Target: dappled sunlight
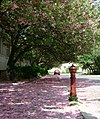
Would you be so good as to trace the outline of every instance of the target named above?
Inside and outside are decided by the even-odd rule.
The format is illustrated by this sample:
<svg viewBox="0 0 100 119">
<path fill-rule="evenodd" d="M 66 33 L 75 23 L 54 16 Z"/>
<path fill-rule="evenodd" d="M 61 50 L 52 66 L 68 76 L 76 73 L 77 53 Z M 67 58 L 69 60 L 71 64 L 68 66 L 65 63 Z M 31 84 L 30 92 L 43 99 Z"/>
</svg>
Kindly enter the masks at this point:
<svg viewBox="0 0 100 119">
<path fill-rule="evenodd" d="M 49 79 L 53 78 L 57 78 L 57 76 L 52 74 L 50 75 L 46 75 L 41 77 L 41 79 L 47 79 L 45 78 Z"/>
<path fill-rule="evenodd" d="M 33 112 L 27 111 L 29 117 L 33 117 L 36 116 L 36 111 Z"/>
<path fill-rule="evenodd" d="M 14 88 L 10 89 L 8 89 L 8 91 L 12 91 L 11 92 L 16 90 L 12 89 Z"/>
<path fill-rule="evenodd" d="M 77 88 L 83 88 L 95 85 L 98 86 L 100 85 L 100 80 L 98 79 L 99 80 L 94 79 L 90 80 L 90 79 L 81 78 L 77 78 L 76 82 Z"/>
<path fill-rule="evenodd" d="M 47 108 L 46 106 L 46 108 L 42 108 L 42 112 L 43 111 L 49 112 L 47 111 L 52 112 L 54 112 L 65 113 L 63 109 L 55 109 L 55 107 L 51 107 L 53 108 L 49 107 Z M 48 108 L 49 108 L 49 109 L 48 110 Z"/>
<path fill-rule="evenodd" d="M 44 93 L 47 93 L 47 90 L 40 90 Z"/>
<path fill-rule="evenodd" d="M 69 106 L 68 97 L 69 96 L 68 91 L 69 84 L 67 80 L 60 80 L 55 77 L 51 78 L 47 78 L 47 76 L 42 80 L 43 79 L 38 79 L 34 81 L 26 83 L 8 83 L 10 84 L 3 83 L 1 87 L 0 88 L 0 97 L 1 101 L 0 106 L 0 119 L 4 119 L 3 117 L 7 118 L 9 115 L 9 118 L 13 119 L 17 118 L 18 119 L 29 119 L 27 118 L 34 119 L 72 119 L 73 117 L 75 118 L 79 116 L 82 116 L 80 112 L 77 108 L 72 108 Z M 83 119 L 82 117 L 81 119 Z"/>
<path fill-rule="evenodd" d="M 85 115 L 86 119 L 99 119 L 100 117 L 100 110 L 99 113 L 96 109 L 96 105 L 94 105 L 90 103 L 89 107 L 88 105 L 87 107 L 84 103 L 84 105 L 80 105 L 80 108 L 83 115 L 84 117 Z"/>
<path fill-rule="evenodd" d="M 58 88 L 66 88 L 68 86 L 53 86 L 51 87 Z"/>
<path fill-rule="evenodd" d="M 3 89 L 0 89 L 0 91 L 6 91 L 8 89 L 3 88 L 5 89 L 1 88 Z"/>
<path fill-rule="evenodd" d="M 75 119 L 80 113 L 80 112 L 78 108 L 77 107 L 73 107 L 67 106 L 68 105 L 58 107 L 55 105 L 52 106 L 44 105 L 44 108 L 41 108 L 42 111 L 47 113 L 47 115 L 48 113 L 50 117 L 50 115 L 53 116 L 55 115 L 55 117 L 58 117 L 58 115 L 62 117 L 62 118 L 59 118 L 61 119 L 63 118 L 70 119 L 72 118 L 72 115 Z"/>
<path fill-rule="evenodd" d="M 90 113 L 84 112 L 82 113 L 85 115 L 87 115 L 87 119 L 99 119 L 99 117 L 96 117 L 98 116 L 97 113 L 95 117 L 95 115 Z"/>
<path fill-rule="evenodd" d="M 83 105 L 81 106 L 80 107 L 83 114 L 87 116 L 87 118 L 99 119 L 100 117 L 100 101 L 97 99 L 100 99 L 100 94 L 99 96 L 100 92 L 100 75 L 98 76 L 97 77 L 92 75 L 93 76 L 89 75 L 91 76 L 82 76 L 87 78 L 77 78 L 77 95 L 79 100 Z M 83 106 L 84 104 L 86 106 Z"/>
<path fill-rule="evenodd" d="M 10 105 L 28 105 L 32 103 L 30 102 L 19 102 L 21 103 L 17 102 L 19 103 L 13 102 L 15 103 L 11 102 L 7 104 Z"/>
<path fill-rule="evenodd" d="M 82 88 L 78 88 L 77 90 L 78 94 L 77 92 L 78 97 L 82 100 L 88 101 L 91 100 L 95 100 L 95 96 L 98 100 L 100 97 L 100 95 L 99 96 L 98 93 L 100 94 L 100 90 L 100 86 L 87 86 L 89 87 Z"/>
</svg>

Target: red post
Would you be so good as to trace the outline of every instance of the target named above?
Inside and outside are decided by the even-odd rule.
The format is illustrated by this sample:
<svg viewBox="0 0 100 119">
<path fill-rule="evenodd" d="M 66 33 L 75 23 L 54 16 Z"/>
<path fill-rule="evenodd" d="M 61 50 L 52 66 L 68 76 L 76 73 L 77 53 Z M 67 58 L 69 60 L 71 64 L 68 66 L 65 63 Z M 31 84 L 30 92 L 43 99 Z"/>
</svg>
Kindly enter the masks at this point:
<svg viewBox="0 0 100 119">
<path fill-rule="evenodd" d="M 60 75 L 60 71 L 59 70 L 55 70 L 54 73 L 54 75 Z"/>
<path fill-rule="evenodd" d="M 72 64 L 72 65 L 69 69 L 71 77 L 70 75 L 70 97 L 77 97 L 76 90 L 76 76 L 75 75 L 76 71 L 76 67 Z"/>
</svg>

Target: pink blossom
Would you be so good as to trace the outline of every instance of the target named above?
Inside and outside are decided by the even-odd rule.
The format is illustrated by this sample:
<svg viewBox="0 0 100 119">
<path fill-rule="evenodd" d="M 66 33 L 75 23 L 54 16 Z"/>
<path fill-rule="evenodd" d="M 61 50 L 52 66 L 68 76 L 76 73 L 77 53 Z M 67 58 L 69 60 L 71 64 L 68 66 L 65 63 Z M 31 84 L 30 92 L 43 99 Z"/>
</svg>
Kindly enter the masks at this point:
<svg viewBox="0 0 100 119">
<path fill-rule="evenodd" d="M 22 24 L 27 24 L 25 20 L 23 18 L 19 18 L 18 21 Z"/>
<path fill-rule="evenodd" d="M 18 8 L 18 6 L 14 3 L 12 6 L 12 10 L 14 10 Z"/>
</svg>

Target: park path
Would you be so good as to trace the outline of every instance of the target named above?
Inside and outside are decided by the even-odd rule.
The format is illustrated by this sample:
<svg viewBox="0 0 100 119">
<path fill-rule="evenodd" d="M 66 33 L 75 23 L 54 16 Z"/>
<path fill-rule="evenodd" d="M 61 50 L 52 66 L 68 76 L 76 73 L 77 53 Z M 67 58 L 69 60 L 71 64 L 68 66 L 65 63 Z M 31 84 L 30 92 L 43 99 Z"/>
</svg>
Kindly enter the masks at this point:
<svg viewBox="0 0 100 119">
<path fill-rule="evenodd" d="M 85 118 L 86 119 L 100 119 L 100 75 L 80 75 L 78 76 L 77 77 L 77 94 L 79 99 L 81 103 L 79 105 L 79 109 L 80 109 L 82 113 Z"/>
<path fill-rule="evenodd" d="M 59 78 L 60 77 L 52 75 L 48 75 L 36 80 L 31 81 L 33 82 L 29 82 L 7 83 L 0 83 L 0 119 L 83 119 L 83 117 L 80 111 L 77 107 L 69 105 L 68 96 L 69 98 L 69 91 L 68 93 L 69 87 L 69 78 L 65 77 L 67 76 Z M 60 79 L 65 78 L 66 79 L 62 80 Z"/>
</svg>

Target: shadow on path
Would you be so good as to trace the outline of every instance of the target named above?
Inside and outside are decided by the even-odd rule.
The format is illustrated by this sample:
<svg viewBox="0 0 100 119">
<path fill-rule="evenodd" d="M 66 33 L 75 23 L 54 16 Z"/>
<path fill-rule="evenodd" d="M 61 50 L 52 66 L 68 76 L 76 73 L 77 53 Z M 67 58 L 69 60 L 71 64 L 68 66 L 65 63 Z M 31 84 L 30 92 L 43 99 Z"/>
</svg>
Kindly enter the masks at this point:
<svg viewBox="0 0 100 119">
<path fill-rule="evenodd" d="M 68 90 L 69 81 L 67 80 L 60 80 L 57 76 L 49 75 L 51 76 L 46 76 L 28 83 L 18 82 L 20 83 L 4 83 L 0 84 L 0 119 L 83 119 L 83 117 L 81 113 L 80 114 L 80 110 L 75 107 L 73 107 L 69 106 L 68 97 L 69 97 Z"/>
</svg>

